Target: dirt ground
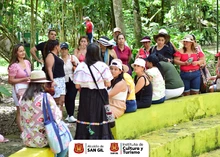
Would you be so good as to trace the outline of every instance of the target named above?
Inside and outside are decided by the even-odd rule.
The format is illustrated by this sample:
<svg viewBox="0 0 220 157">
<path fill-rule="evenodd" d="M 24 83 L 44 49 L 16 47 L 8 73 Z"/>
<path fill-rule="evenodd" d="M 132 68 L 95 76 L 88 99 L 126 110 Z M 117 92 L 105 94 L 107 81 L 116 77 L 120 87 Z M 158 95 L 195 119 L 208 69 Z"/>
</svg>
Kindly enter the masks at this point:
<svg viewBox="0 0 220 157">
<path fill-rule="evenodd" d="M 14 105 L 13 99 L 10 97 L 4 97 L 1 99 L 0 106 L 0 134 L 9 139 L 9 142 L 5 143 L 0 143 L 0 157 L 7 157 L 16 152 L 24 147 L 24 146 L 20 137 L 20 133 L 17 126 L 16 121 L 15 123 L 16 108 Z M 7 87 L 10 91 L 11 87 L 12 86 L 8 85 L 7 84 L 6 77 L 2 77 L 1 75 L 0 80 L 0 85 L 4 85 L 4 87 Z M 74 123 L 67 123 L 70 129 L 73 136 L 74 138 L 75 132 L 76 124 Z M 64 113 L 63 119 L 67 118 L 66 117 L 66 113 L 64 110 L 63 115 Z M 77 111 L 77 106 L 76 109 Z"/>
</svg>

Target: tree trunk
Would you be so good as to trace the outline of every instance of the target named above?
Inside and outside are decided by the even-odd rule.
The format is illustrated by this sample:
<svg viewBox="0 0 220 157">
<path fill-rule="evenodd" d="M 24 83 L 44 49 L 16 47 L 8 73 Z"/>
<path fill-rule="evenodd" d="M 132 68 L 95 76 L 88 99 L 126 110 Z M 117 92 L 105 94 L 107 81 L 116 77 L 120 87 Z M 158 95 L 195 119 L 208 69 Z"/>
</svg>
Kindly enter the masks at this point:
<svg viewBox="0 0 220 157">
<path fill-rule="evenodd" d="M 34 9 L 34 0 L 31 0 L 31 34 L 30 39 L 31 37 L 30 43 L 30 47 L 34 47 L 35 45 L 35 39 L 36 33 L 34 32 L 36 32 L 35 28 L 35 24 Z M 33 65 L 34 61 L 32 58 L 32 66 L 34 69 L 34 63 Z"/>
<path fill-rule="evenodd" d="M 116 26 L 117 27 L 121 28 L 122 31 L 125 35 L 126 30 L 125 32 L 125 26 L 123 17 L 122 6 L 122 0 L 113 0 L 113 4 L 114 14 Z"/>
<path fill-rule="evenodd" d="M 65 41 L 64 28 L 64 23 L 65 17 L 66 9 L 65 5 L 66 7 L 66 0 L 64 0 L 62 4 L 62 17 L 61 21 L 60 34 L 60 41 L 63 42 Z"/>
<path fill-rule="evenodd" d="M 111 0 L 111 14 L 112 18 L 110 19 L 112 19 L 111 26 L 111 30 L 113 30 L 116 26 L 114 13 L 113 0 Z"/>
<path fill-rule="evenodd" d="M 164 20 L 165 8 L 165 0 L 161 0 L 161 9 L 162 7 L 160 21 L 160 25 L 163 25 L 164 24 Z"/>
<path fill-rule="evenodd" d="M 141 47 L 141 43 L 140 43 L 142 32 L 142 26 L 140 13 L 139 0 L 133 0 L 133 7 L 134 23 L 134 29 L 135 43 L 135 47 Z"/>
</svg>

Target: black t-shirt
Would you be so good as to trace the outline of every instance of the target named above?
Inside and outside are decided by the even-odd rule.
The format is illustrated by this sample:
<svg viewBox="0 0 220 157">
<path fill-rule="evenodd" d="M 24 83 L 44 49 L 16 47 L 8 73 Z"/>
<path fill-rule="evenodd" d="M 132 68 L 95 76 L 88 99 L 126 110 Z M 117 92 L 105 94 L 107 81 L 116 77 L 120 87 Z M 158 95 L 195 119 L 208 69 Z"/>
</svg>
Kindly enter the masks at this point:
<svg viewBox="0 0 220 157">
<path fill-rule="evenodd" d="M 169 46 L 168 45 L 164 45 L 164 47 L 162 49 L 158 50 L 157 51 L 157 46 L 152 47 L 150 50 L 150 54 L 156 54 L 158 57 L 160 61 L 164 61 L 167 62 L 169 58 L 170 59 L 173 60 L 173 55 Z"/>
<path fill-rule="evenodd" d="M 42 56 L 44 61 L 45 61 L 45 57 L 43 52 L 44 50 L 45 44 L 48 42 L 46 41 L 44 42 L 42 42 L 35 46 L 37 50 L 37 51 L 41 51 Z"/>
</svg>

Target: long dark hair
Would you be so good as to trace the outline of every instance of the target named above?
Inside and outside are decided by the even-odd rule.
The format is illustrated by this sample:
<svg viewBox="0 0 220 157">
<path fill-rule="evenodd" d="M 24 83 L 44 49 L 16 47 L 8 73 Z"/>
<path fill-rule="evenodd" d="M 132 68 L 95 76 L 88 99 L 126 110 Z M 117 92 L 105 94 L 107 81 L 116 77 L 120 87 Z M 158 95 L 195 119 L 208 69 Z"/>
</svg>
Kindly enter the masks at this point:
<svg viewBox="0 0 220 157">
<path fill-rule="evenodd" d="M 44 92 L 43 84 L 45 83 L 29 83 L 29 85 L 23 96 L 22 100 L 26 100 L 24 101 L 28 100 L 32 100 L 32 98 L 34 98 L 36 94 L 41 93 L 39 92 Z"/>
<path fill-rule="evenodd" d="M 97 45 L 93 43 L 91 45 L 90 43 L 87 47 L 87 50 L 85 58 L 85 63 L 89 66 L 93 65 L 94 64 L 98 61 L 101 61 L 101 59 L 99 55 L 100 50 L 98 45 Z"/>
<path fill-rule="evenodd" d="M 153 65 L 153 66 L 158 68 L 163 78 L 164 78 L 164 72 L 160 63 L 159 64 L 159 59 L 155 54 L 151 54 L 151 55 L 147 57 L 147 61 L 151 62 Z"/>
<path fill-rule="evenodd" d="M 120 74 L 119 74 L 117 78 L 111 80 L 111 87 L 109 88 L 112 88 L 119 82 L 123 79 L 124 79 L 123 76 L 123 72 Z"/>
<path fill-rule="evenodd" d="M 44 63 L 47 56 L 50 52 L 54 50 L 55 46 L 59 45 L 59 41 L 57 40 L 48 40 L 45 45 L 43 53 L 43 57 Z"/>
<path fill-rule="evenodd" d="M 78 51 L 79 49 L 80 43 L 82 39 L 86 39 L 89 44 L 89 40 L 87 36 L 81 36 L 78 41 Z"/>
<path fill-rule="evenodd" d="M 19 48 L 22 46 L 24 47 L 24 45 L 20 43 L 21 44 L 18 44 L 14 46 L 12 51 L 10 60 L 9 64 L 8 68 L 9 67 L 14 63 L 18 63 L 19 62 L 17 53 Z M 28 59 L 26 57 L 23 59 Z"/>
</svg>

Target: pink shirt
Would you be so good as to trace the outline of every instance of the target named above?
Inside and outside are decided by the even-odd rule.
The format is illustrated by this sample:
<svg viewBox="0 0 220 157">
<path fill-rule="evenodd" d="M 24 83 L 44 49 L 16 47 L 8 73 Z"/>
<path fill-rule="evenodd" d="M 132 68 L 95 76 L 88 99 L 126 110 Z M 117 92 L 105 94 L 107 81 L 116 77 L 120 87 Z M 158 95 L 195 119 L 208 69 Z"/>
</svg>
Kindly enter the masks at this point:
<svg viewBox="0 0 220 157">
<path fill-rule="evenodd" d="M 204 55 L 200 50 L 200 52 L 191 54 L 190 56 L 186 53 L 182 53 L 178 52 L 174 53 L 174 57 L 178 57 L 181 59 L 179 60 L 184 62 L 186 61 L 190 58 L 193 58 L 193 61 L 198 61 L 200 57 L 201 58 L 205 56 Z M 200 66 L 198 65 L 194 66 L 191 64 L 189 65 L 180 65 L 180 70 L 186 72 L 190 70 L 199 70 Z"/>
<path fill-rule="evenodd" d="M 131 51 L 129 47 L 128 46 L 124 46 L 124 49 L 122 51 L 117 47 L 119 46 L 115 46 L 113 47 L 116 53 L 118 58 L 121 59 L 122 63 L 126 65 L 128 65 L 128 62 L 131 55 Z"/>
<path fill-rule="evenodd" d="M 31 65 L 29 61 L 28 60 L 24 60 L 26 67 L 24 70 L 18 63 L 13 63 L 8 69 L 8 75 L 10 76 L 14 76 L 16 78 L 22 78 L 29 77 L 31 72 Z M 20 83 L 29 84 L 26 82 L 22 82 Z"/>
</svg>

